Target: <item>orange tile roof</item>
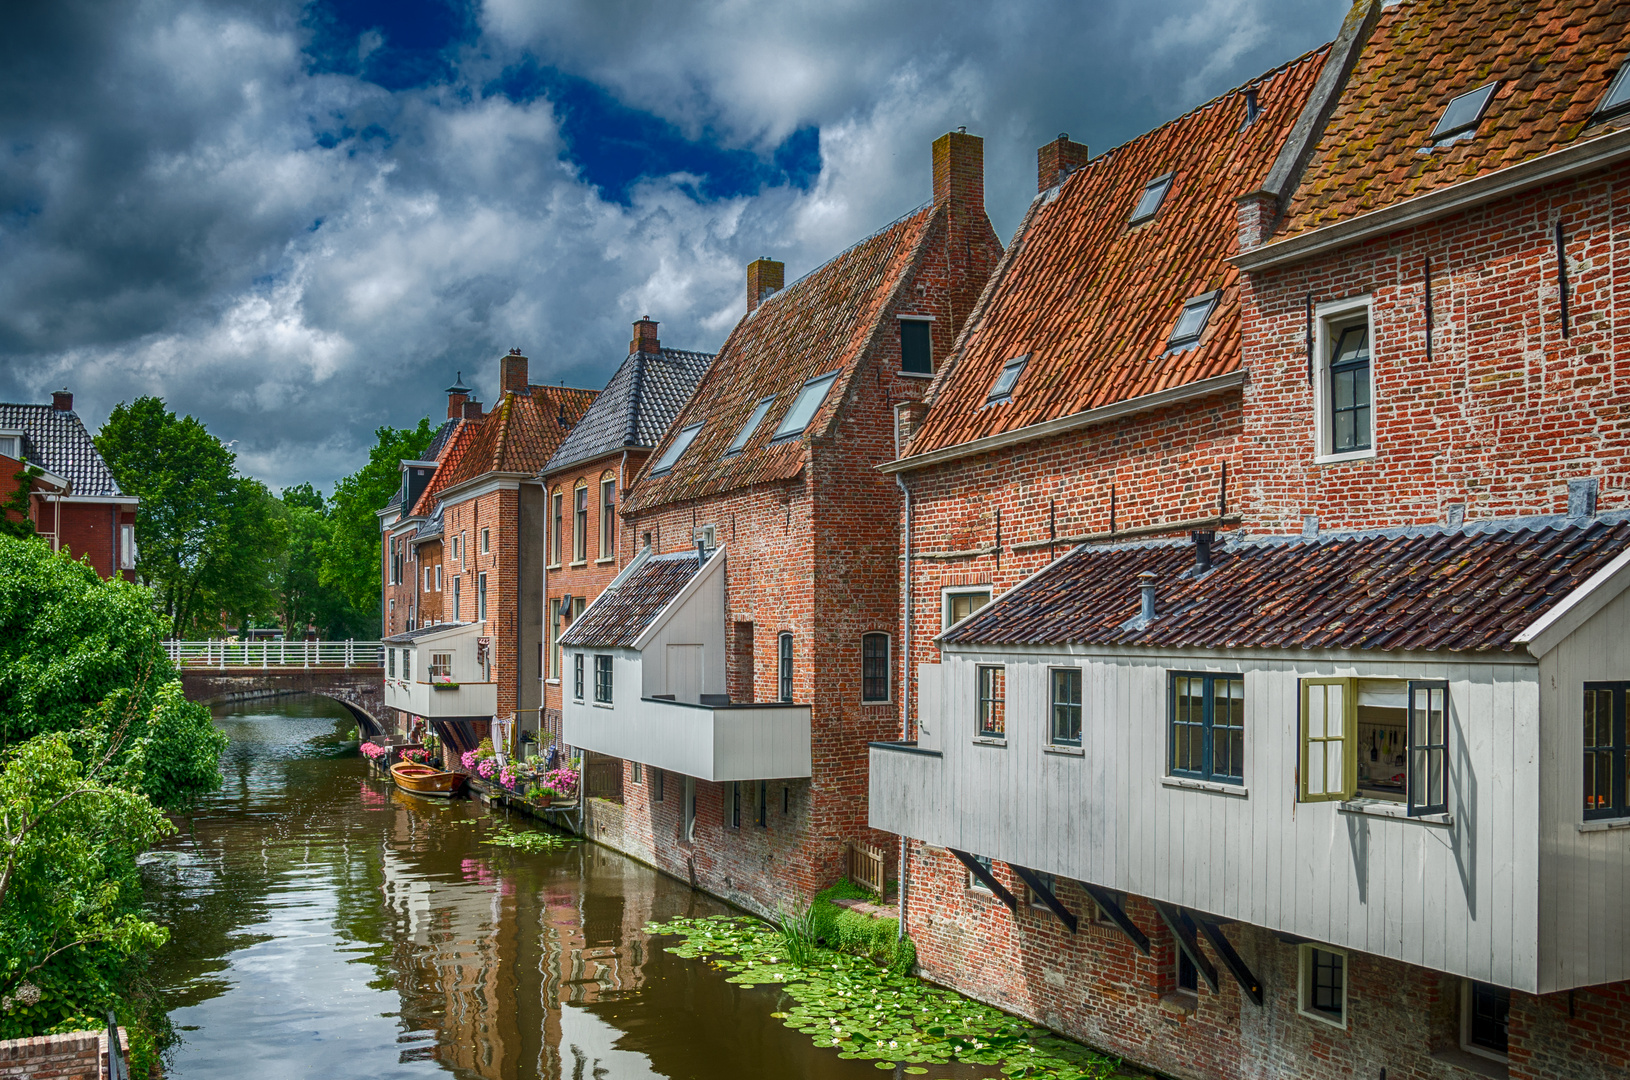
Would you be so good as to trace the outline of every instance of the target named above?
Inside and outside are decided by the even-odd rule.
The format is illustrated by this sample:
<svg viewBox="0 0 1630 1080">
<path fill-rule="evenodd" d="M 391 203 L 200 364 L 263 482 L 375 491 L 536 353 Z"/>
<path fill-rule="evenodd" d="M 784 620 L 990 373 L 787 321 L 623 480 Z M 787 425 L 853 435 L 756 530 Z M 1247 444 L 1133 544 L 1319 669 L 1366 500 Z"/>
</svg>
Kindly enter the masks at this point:
<svg viewBox="0 0 1630 1080">
<path fill-rule="evenodd" d="M 833 422 L 859 362 L 878 331 L 882 314 L 932 232 L 945 229 L 945 208 L 925 206 L 857 244 L 779 293 L 772 295 L 738 323 L 686 405 L 673 422 L 623 500 L 625 512 L 797 475 L 804 466 L 810 439 L 820 437 Z M 842 372 L 802 437 L 770 446 L 769 440 L 807 379 L 835 370 Z M 653 478 L 647 472 L 679 430 L 700 422 L 705 426 L 669 473 Z M 723 454 L 760 400 L 773 394 L 777 397 L 743 451 L 726 459 Z"/>
<path fill-rule="evenodd" d="M 1619 129 L 1630 117 L 1591 126 L 1589 120 L 1630 48 L 1630 8 L 1616 0 L 1410 0 L 1383 12 L 1356 65 L 1286 213 L 1281 236 L 1308 230 L 1492 171 Z M 1449 103 L 1456 97 L 1496 79 L 1501 82 L 1472 138 L 1431 149 L 1430 134 Z"/>
<path fill-rule="evenodd" d="M 525 393 L 506 393 L 489 413 L 477 422 L 466 422 L 455 435 L 431 481 L 414 508 L 415 515 L 427 514 L 445 489 L 491 472 L 534 474 L 541 470 L 572 428 L 593 403 L 598 391 L 552 386 L 531 385 Z"/>
<path fill-rule="evenodd" d="M 1069 177 L 1052 200 L 1036 199 L 951 360 L 939 372 L 929 392 L 930 409 L 908 448 L 911 457 L 1239 370 L 1240 364 L 1238 272 L 1227 260 L 1237 249 L 1235 199 L 1260 185 L 1299 115 L 1327 54 L 1322 48 L 1256 80 L 1259 118 L 1243 130 L 1245 89 L 1233 90 L 1188 114 L 1090 161 Z M 1168 341 L 1186 300 L 1215 290 L 1221 294 L 1197 345 L 1166 355 Z M 1155 218 L 1135 226 L 1127 223 L 1146 183 L 1170 171 L 1176 174 Z M 1027 353 L 1030 358 L 1007 403 L 986 405 L 986 398 L 1006 362 Z"/>
</svg>

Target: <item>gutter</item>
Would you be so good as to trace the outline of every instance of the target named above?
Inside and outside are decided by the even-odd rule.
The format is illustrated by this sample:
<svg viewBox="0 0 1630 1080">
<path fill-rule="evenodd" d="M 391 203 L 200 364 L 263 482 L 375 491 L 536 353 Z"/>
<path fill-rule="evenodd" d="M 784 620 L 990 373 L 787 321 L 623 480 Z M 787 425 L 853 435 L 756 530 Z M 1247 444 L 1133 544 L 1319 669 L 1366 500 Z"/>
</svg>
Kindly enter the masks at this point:
<svg viewBox="0 0 1630 1080">
<path fill-rule="evenodd" d="M 876 467 L 885 474 L 897 474 L 993 451 L 1005 447 L 1105 423 L 1194 399 L 1239 388 L 1246 382 L 1246 372 L 1243 369 L 1121 401 L 922 454 L 887 462 Z"/>
<path fill-rule="evenodd" d="M 1243 271 L 1252 272 L 1287 266 L 1325 252 L 1421 224 L 1507 197 L 1542 184 L 1569 179 L 1630 160 L 1630 128 L 1607 133 L 1500 170 L 1445 187 L 1314 230 L 1240 253 L 1230 260 Z"/>
</svg>

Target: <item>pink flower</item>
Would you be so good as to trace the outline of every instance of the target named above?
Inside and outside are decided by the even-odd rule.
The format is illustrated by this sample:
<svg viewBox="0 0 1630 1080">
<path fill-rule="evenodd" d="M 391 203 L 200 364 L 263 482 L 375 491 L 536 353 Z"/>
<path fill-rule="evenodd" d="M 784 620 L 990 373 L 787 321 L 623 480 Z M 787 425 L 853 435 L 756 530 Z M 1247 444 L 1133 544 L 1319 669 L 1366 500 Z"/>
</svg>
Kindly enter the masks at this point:
<svg viewBox="0 0 1630 1080">
<path fill-rule="evenodd" d="M 487 758 L 480 761 L 475 769 L 482 779 L 490 779 L 493 775 L 497 768 L 495 759 Z"/>
<path fill-rule="evenodd" d="M 516 779 L 514 774 L 510 769 L 506 768 L 499 772 L 499 782 L 506 788 L 513 790 L 516 783 Z"/>
<path fill-rule="evenodd" d="M 460 758 L 463 767 L 466 771 L 475 770 L 477 761 L 477 752 L 473 750 L 463 752 Z"/>
</svg>

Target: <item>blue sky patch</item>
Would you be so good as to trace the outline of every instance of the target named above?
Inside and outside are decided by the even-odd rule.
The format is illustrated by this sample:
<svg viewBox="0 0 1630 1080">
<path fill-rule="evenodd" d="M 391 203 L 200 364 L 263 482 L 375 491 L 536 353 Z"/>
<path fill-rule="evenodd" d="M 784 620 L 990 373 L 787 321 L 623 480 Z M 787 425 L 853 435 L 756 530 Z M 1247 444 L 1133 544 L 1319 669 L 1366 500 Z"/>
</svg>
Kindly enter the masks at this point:
<svg viewBox="0 0 1630 1080">
<path fill-rule="evenodd" d="M 312 34 L 306 49 L 309 70 L 315 73 L 353 74 L 395 92 L 451 80 L 456 75 L 453 59 L 457 46 L 474 39 L 478 31 L 472 6 L 462 0 L 318 0 L 307 7 L 304 23 Z M 364 55 L 359 55 L 359 42 L 369 30 L 380 34 L 383 42 Z"/>
</svg>

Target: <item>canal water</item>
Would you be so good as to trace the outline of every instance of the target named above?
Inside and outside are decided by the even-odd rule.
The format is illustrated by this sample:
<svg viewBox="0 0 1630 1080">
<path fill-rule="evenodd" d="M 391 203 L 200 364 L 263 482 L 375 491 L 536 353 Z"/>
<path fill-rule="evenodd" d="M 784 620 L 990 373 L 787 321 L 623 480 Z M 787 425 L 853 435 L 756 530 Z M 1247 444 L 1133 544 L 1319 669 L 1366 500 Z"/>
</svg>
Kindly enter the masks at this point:
<svg viewBox="0 0 1630 1080">
<path fill-rule="evenodd" d="M 877 1078 L 873 1061 L 845 1060 L 770 1016 L 788 1003 L 774 987 L 740 987 L 703 962 L 672 957 L 641 930 L 648 921 L 729 912 L 727 906 L 604 848 L 582 843 L 539 854 L 481 844 L 498 819 L 475 802 L 415 799 L 370 776 L 363 758 L 345 743 L 353 721 L 339 706 L 320 698 L 282 698 L 217 710 L 217 723 L 229 736 L 222 790 L 180 822 L 181 832 L 143 861 L 151 911 L 173 931 L 154 972 L 178 1035 L 168 1074 L 182 1080 L 301 1077 L 642 1078 Z M 994 1069 L 940 1066 L 928 1076 L 987 1077 Z"/>
</svg>

